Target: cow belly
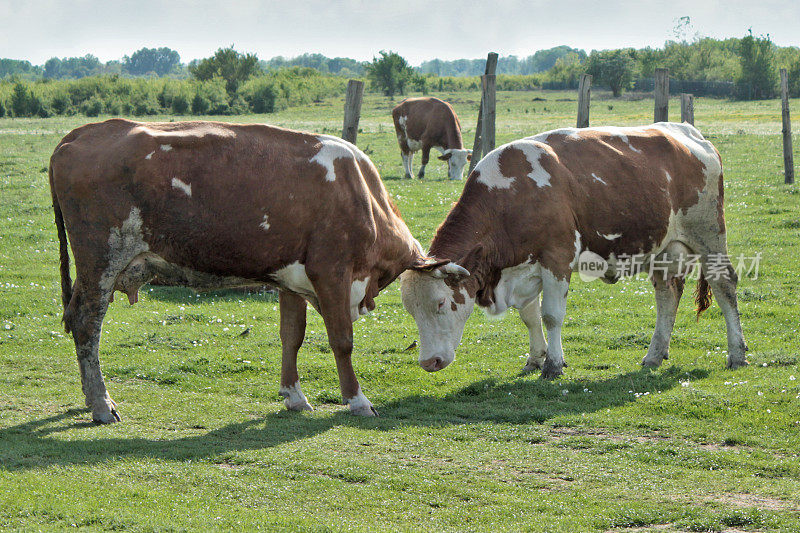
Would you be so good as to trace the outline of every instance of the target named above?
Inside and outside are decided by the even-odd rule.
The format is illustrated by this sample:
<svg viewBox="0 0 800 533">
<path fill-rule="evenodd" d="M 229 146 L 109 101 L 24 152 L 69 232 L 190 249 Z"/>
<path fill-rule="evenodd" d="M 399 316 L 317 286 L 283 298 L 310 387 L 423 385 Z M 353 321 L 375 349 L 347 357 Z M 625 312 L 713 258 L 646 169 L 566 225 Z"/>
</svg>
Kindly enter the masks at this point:
<svg viewBox="0 0 800 533">
<path fill-rule="evenodd" d="M 156 276 L 164 283 L 168 285 L 184 286 L 199 289 L 205 289 L 228 288 L 258 284 L 263 282 L 246 278 L 222 276 L 201 272 L 192 269 L 168 262 L 153 252 L 146 252 L 138 255 L 131 261 L 117 277 L 114 284 L 114 289 L 126 293 L 132 304 L 138 299 L 137 294 L 139 288 Z"/>
</svg>

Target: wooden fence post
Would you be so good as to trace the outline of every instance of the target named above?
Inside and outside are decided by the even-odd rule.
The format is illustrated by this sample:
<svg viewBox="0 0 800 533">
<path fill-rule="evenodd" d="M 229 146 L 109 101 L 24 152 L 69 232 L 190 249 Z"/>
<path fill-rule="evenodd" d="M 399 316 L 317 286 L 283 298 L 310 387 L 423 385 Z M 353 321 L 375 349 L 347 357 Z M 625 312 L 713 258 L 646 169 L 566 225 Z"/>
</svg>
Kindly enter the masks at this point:
<svg viewBox="0 0 800 533">
<path fill-rule="evenodd" d="M 473 149 L 468 175 L 472 172 L 481 158 L 482 143 L 481 139 L 483 126 L 483 111 L 484 103 L 482 97 L 479 110 L 475 133 L 475 137 L 473 145 Z M 486 75 L 494 75 L 496 71 L 496 67 L 498 59 L 498 53 L 490 52 L 487 57 L 485 72 Z M 483 87 L 482 89 L 482 96 L 483 94 Z"/>
<path fill-rule="evenodd" d="M 781 87 L 782 113 L 782 123 L 783 145 L 785 176 L 785 183 L 790 184 L 794 183 L 794 173 L 793 154 L 788 93 L 788 74 L 786 68 L 780 69 Z"/>
<path fill-rule="evenodd" d="M 655 68 L 654 87 L 654 98 L 655 102 L 654 109 L 654 122 L 663 122 L 668 121 L 669 82 L 669 70 L 666 68 Z"/>
<path fill-rule="evenodd" d="M 342 135 L 343 140 L 356 144 L 364 87 L 364 81 L 351 79 L 348 83 L 346 94 Z"/>
<path fill-rule="evenodd" d="M 592 79 L 592 75 L 586 74 L 582 74 L 580 78 L 578 98 L 577 128 L 585 128 L 589 126 L 590 93 Z"/>
<path fill-rule="evenodd" d="M 481 151 L 484 156 L 495 148 L 495 130 L 496 108 L 496 76 L 493 74 L 481 76 L 482 86 L 482 92 L 483 112 L 482 123 L 481 146 Z"/>
<path fill-rule="evenodd" d="M 681 122 L 687 122 L 692 125 L 694 125 L 694 111 L 693 96 L 692 94 L 682 93 L 681 96 Z"/>
</svg>

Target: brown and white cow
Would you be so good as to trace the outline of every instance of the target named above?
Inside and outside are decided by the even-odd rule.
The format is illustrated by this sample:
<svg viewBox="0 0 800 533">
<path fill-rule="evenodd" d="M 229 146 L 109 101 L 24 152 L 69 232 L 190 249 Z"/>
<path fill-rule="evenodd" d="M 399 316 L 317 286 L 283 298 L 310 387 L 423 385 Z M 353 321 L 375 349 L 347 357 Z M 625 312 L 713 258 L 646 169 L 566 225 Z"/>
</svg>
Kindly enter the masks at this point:
<svg viewBox="0 0 800 533">
<path fill-rule="evenodd" d="M 429 255 L 451 263 L 406 272 L 401 276 L 403 304 L 416 320 L 420 335 L 420 365 L 428 371 L 437 371 L 452 362 L 467 319 L 476 303 L 494 315 L 514 306 L 529 329 L 530 351 L 525 370 L 540 368 L 545 379 L 561 375 L 564 364 L 561 337 L 570 278 L 582 253 L 590 252 L 608 262 L 607 281 L 616 280 L 621 257 L 639 257 L 643 265 L 655 259 L 660 267 L 650 273 L 655 287 L 657 315 L 655 332 L 642 364 L 657 367 L 666 357 L 682 289 L 687 257 L 696 254 L 702 269 L 697 293 L 698 313 L 709 306 L 709 284 L 726 319 L 728 346 L 727 367 L 734 368 L 744 365 L 746 348 L 741 328 L 736 297 L 737 276 L 728 259 L 723 204 L 722 164 L 717 151 L 695 128 L 687 124 L 659 123 L 638 128 L 559 129 L 500 146 L 485 157 L 469 177 L 460 198 L 434 236 Z M 542 320 L 548 332 L 546 343 L 542 329 Z M 717 261 L 711 277 L 709 267 Z"/>
<path fill-rule="evenodd" d="M 421 180 L 424 176 L 425 168 L 429 161 L 430 150 L 435 147 L 441 154 L 438 158 L 448 162 L 448 175 L 450 179 L 461 179 L 464 167 L 471 158 L 472 151 L 464 148 L 459 120 L 454 110 L 450 104 L 434 97 L 407 98 L 393 109 L 392 114 L 398 141 L 401 151 L 406 178 L 411 178 L 414 153 L 422 149 L 422 162 L 418 176 Z"/>
<path fill-rule="evenodd" d="M 364 152 L 339 138 L 259 125 L 238 125 L 212 122 L 140 123 L 116 119 L 81 127 L 68 134 L 56 148 L 50 163 L 50 181 L 59 239 L 65 328 L 73 333 L 86 401 L 97 423 L 119 420 L 115 404 L 108 394 L 100 369 L 98 355 L 102 320 L 115 290 L 124 291 L 132 304 L 137 300 L 137 290 L 155 274 L 191 285 L 221 285 L 258 281 L 280 288 L 282 358 L 281 393 L 289 410 L 312 409 L 299 386 L 296 360 L 306 327 L 306 301 L 322 314 L 337 365 L 343 400 L 354 414 L 372 416 L 376 411 L 362 392 L 351 365 L 354 320 L 373 309 L 375 295 L 420 258 L 422 252 L 388 196 L 376 169 Z M 74 255 L 77 277 L 71 284 L 67 235 Z"/>
</svg>

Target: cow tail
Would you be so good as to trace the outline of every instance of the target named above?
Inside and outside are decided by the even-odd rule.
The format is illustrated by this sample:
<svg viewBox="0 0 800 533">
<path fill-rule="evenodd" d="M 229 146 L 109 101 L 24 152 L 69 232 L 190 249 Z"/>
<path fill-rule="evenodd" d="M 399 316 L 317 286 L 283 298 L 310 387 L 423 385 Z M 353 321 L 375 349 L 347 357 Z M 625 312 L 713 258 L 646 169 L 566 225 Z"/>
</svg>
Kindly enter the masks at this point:
<svg viewBox="0 0 800 533">
<path fill-rule="evenodd" d="M 712 299 L 712 292 L 710 287 L 704 276 L 703 272 L 701 270 L 695 292 L 695 300 L 697 307 L 697 318 L 698 322 L 701 314 L 710 307 Z"/>
<path fill-rule="evenodd" d="M 67 310 L 73 294 L 72 283 L 70 271 L 70 261 L 68 241 L 63 217 L 59 202 L 55 192 L 53 178 L 53 167 L 51 162 L 49 169 L 49 176 L 55 220 L 59 240 L 60 260 L 61 292 L 64 315 L 62 318 L 66 333 L 70 332 L 69 322 L 67 319 Z"/>
</svg>

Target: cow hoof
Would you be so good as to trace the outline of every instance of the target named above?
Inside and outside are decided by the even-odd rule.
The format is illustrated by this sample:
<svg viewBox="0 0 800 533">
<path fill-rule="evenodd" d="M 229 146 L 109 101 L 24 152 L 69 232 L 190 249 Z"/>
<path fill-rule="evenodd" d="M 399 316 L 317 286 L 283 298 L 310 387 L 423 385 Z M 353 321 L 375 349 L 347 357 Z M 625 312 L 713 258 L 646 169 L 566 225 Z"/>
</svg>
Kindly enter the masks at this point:
<svg viewBox="0 0 800 533">
<path fill-rule="evenodd" d="M 424 174 L 418 174 L 418 179 L 424 179 Z"/>
<path fill-rule="evenodd" d="M 369 417 L 378 417 L 379 415 L 376 409 L 371 404 L 367 406 L 361 406 L 355 407 L 350 404 L 350 410 L 351 414 L 358 416 Z"/>
<path fill-rule="evenodd" d="M 523 374 L 528 374 L 541 369 L 541 365 L 540 364 L 532 363 L 527 363 L 523 368 L 521 372 Z"/>
<path fill-rule="evenodd" d="M 314 409 L 307 400 L 303 399 L 302 401 L 291 401 L 287 397 L 284 401 L 286 409 L 292 411 L 313 411 Z"/>
<path fill-rule="evenodd" d="M 552 380 L 557 378 L 563 374 L 563 366 L 557 366 L 553 364 L 549 364 L 546 360 L 544 365 L 543 365 L 541 377 L 546 380 Z"/>
<path fill-rule="evenodd" d="M 413 179 L 413 176 L 410 174 L 406 173 L 405 175 L 405 179 Z"/>
<path fill-rule="evenodd" d="M 87 399 L 87 406 L 92 409 L 92 422 L 99 424 L 109 424 L 121 421 L 121 418 L 117 410 L 117 405 L 106 392 L 105 398 L 91 404 Z"/>
<path fill-rule="evenodd" d="M 525 374 L 530 373 L 537 370 L 541 370 L 543 368 L 545 361 L 545 354 L 543 353 L 537 357 L 529 356 L 523 369 L 522 368 L 522 373 Z"/>
<path fill-rule="evenodd" d="M 748 366 L 749 363 L 744 359 L 731 360 L 729 359 L 726 364 L 726 368 L 733 370 L 737 369 L 741 367 Z"/>
<path fill-rule="evenodd" d="M 648 354 L 644 358 L 641 363 L 642 366 L 648 368 L 656 368 L 660 367 L 663 361 L 669 358 L 665 355 L 661 356 L 652 356 Z"/>
<path fill-rule="evenodd" d="M 378 416 L 378 413 L 372 404 L 360 390 L 359 390 L 358 394 L 354 397 L 348 400 L 347 403 L 350 410 L 351 414 L 358 416 L 370 417 L 374 417 Z"/>
<path fill-rule="evenodd" d="M 92 421 L 97 424 L 110 424 L 115 423 L 121 421 L 121 418 L 116 408 L 102 410 L 93 410 L 92 415 Z"/>
<path fill-rule="evenodd" d="M 306 410 L 313 411 L 313 407 L 310 405 L 300 387 L 299 381 L 293 385 L 280 387 L 279 394 L 284 397 L 284 404 L 287 409 L 293 411 L 302 411 Z"/>
</svg>

